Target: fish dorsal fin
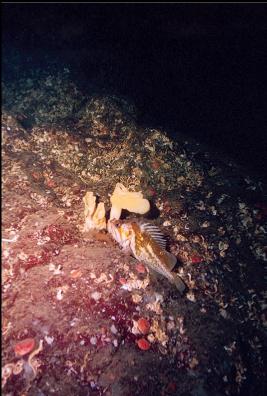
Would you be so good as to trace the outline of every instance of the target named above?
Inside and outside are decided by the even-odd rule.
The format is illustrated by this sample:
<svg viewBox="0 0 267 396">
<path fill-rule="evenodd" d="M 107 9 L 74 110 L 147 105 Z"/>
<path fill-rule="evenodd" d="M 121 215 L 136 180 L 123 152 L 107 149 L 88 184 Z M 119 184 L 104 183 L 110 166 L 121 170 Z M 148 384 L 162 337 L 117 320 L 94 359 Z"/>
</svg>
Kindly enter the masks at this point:
<svg viewBox="0 0 267 396">
<path fill-rule="evenodd" d="M 175 266 L 177 262 L 177 258 L 171 253 L 167 252 L 164 253 L 166 253 L 166 257 L 167 257 L 166 263 L 170 271 L 172 271 Z"/>
<path fill-rule="evenodd" d="M 150 223 L 141 223 L 140 226 L 141 231 L 149 234 L 161 248 L 165 250 L 166 248 L 166 241 L 165 237 L 162 233 L 160 229 L 154 225 Z"/>
</svg>

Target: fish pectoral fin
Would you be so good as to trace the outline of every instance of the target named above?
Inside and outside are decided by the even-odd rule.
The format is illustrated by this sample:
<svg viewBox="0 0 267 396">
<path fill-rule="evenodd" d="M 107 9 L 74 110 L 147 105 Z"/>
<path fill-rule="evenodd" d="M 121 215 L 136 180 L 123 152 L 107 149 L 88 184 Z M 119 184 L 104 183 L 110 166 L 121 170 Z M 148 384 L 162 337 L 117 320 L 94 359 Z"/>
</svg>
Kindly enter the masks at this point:
<svg viewBox="0 0 267 396">
<path fill-rule="evenodd" d="M 167 265 L 169 270 L 172 271 L 175 266 L 177 262 L 177 258 L 172 254 L 168 252 L 166 252 L 167 259 L 166 262 Z"/>
<path fill-rule="evenodd" d="M 185 290 L 186 286 L 182 279 L 176 274 L 174 274 L 173 281 L 176 287 L 180 293 L 181 294 L 183 294 Z"/>
<path fill-rule="evenodd" d="M 127 255 L 131 255 L 132 253 L 131 248 L 128 246 L 123 246 L 121 249 L 123 253 Z"/>
</svg>

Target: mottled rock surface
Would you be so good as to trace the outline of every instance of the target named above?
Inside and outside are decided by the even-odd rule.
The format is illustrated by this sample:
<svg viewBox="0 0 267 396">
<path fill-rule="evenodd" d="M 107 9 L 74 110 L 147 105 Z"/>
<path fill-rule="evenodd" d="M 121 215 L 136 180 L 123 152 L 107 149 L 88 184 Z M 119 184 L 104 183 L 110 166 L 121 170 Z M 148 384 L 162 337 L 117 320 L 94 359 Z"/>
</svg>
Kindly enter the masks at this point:
<svg viewBox="0 0 267 396">
<path fill-rule="evenodd" d="M 69 97 L 63 89 L 62 113 L 57 107 L 53 112 L 43 103 L 36 106 L 27 125 L 33 102 L 24 96 L 8 96 L 2 118 L 2 195 L 2 256 L 3 340 L 2 361 L 5 377 L 2 386 L 4 395 L 134 395 L 264 395 L 266 380 L 264 372 L 264 334 L 265 314 L 263 269 L 266 262 L 266 229 L 267 207 L 266 188 L 260 180 L 255 180 L 233 163 L 216 158 L 197 143 L 183 139 L 174 142 L 161 130 L 141 128 L 135 123 L 134 109 L 121 100 L 112 98 L 87 98 L 85 103 L 73 86 Z M 189 288 L 182 298 L 164 278 L 142 270 L 136 260 L 124 254 L 106 232 L 83 233 L 83 196 L 90 190 L 110 209 L 109 196 L 119 181 L 132 190 L 141 191 L 151 201 L 152 209 L 147 218 L 159 226 L 167 237 L 169 250 L 179 258 L 176 270 Z M 36 350 L 42 340 L 43 348 L 19 358 L 15 356 L 14 347 L 20 340 L 35 338 Z M 54 89 L 61 81 L 45 78 L 34 93 L 46 96 L 52 80 Z M 141 317 L 150 323 L 149 333 L 144 335 L 135 325 Z M 18 375 L 12 371 L 18 359 L 23 359 L 22 370 Z M 148 350 L 141 350 L 138 341 L 144 337 L 149 344 Z M 74 107 L 75 98 L 85 107 Z M 29 95 L 33 86 L 28 80 Z"/>
</svg>

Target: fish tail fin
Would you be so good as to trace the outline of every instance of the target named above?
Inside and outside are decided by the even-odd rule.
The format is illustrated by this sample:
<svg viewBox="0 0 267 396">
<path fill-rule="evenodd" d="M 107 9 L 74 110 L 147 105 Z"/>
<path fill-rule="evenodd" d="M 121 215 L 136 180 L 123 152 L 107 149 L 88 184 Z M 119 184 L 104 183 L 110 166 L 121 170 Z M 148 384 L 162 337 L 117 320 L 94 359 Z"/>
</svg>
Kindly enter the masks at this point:
<svg viewBox="0 0 267 396">
<path fill-rule="evenodd" d="M 177 258 L 173 254 L 166 251 L 165 253 L 167 258 L 167 264 L 170 271 L 172 271 L 175 266 L 177 262 Z"/>
<path fill-rule="evenodd" d="M 173 282 L 176 287 L 180 293 L 180 294 L 184 294 L 182 293 L 184 292 L 186 287 L 185 284 L 181 278 L 176 274 L 174 274 L 173 277 Z"/>
</svg>

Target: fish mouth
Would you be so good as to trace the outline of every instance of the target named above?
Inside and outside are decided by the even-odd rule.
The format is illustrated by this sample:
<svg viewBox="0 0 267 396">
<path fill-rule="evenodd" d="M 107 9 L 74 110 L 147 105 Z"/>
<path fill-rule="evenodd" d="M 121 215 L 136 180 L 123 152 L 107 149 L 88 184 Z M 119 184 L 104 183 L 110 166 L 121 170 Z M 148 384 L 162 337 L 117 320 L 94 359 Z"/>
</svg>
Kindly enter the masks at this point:
<svg viewBox="0 0 267 396">
<path fill-rule="evenodd" d="M 119 230 L 120 224 L 120 220 L 114 219 L 110 220 L 109 220 L 107 224 L 107 230 L 118 243 L 121 243 L 121 238 Z"/>
</svg>

